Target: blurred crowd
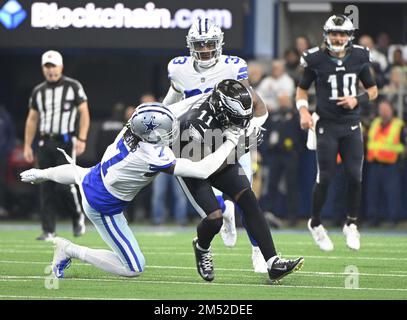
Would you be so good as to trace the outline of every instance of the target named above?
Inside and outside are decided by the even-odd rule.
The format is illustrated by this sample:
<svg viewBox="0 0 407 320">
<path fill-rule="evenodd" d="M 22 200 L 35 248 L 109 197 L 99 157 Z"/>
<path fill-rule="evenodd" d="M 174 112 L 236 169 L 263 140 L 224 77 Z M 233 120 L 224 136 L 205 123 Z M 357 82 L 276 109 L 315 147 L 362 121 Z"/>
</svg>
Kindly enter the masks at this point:
<svg viewBox="0 0 407 320">
<path fill-rule="evenodd" d="M 298 36 L 292 46 L 285 50 L 283 57 L 271 61 L 257 60 L 248 62 L 249 81 L 267 105 L 270 116 L 265 124 L 266 131 L 264 141 L 253 156 L 253 167 L 255 171 L 254 189 L 266 214 L 272 220 L 277 217 L 288 225 L 293 226 L 310 215 L 312 187 L 315 179 L 316 169 L 315 152 L 306 148 L 307 133 L 300 129 L 298 112 L 295 107 L 295 91 L 302 74 L 300 63 L 301 54 L 308 49 L 319 44 L 311 44 L 306 36 Z M 379 120 L 384 124 L 391 123 L 395 119 L 407 121 L 407 46 L 391 43 L 389 35 L 382 33 L 374 39 L 368 35 L 361 35 L 355 43 L 370 48 L 373 68 L 380 94 L 378 99 L 361 110 L 363 129 L 366 147 L 363 188 L 363 203 L 360 214 L 362 223 L 371 226 L 377 226 L 385 222 L 395 226 L 407 217 L 407 183 L 407 163 L 405 143 L 404 127 L 398 141 L 403 150 L 397 150 L 397 158 L 386 161 L 379 157 L 372 156 L 372 147 L 377 137 L 374 124 Z M 18 173 L 31 166 L 23 160 L 21 145 L 15 144 L 15 131 L 12 120 L 4 107 L 0 107 L 0 217 L 19 218 L 26 218 L 37 213 L 39 205 L 37 186 L 23 184 L 18 181 Z M 130 221 L 143 221 L 158 225 L 169 222 L 184 225 L 199 217 L 187 201 L 176 181 L 173 177 L 161 174 L 152 185 L 142 191 L 127 210 L 126 215 Z M 127 106 L 118 102 L 112 109 L 112 115 L 103 121 L 92 122 L 88 145 L 87 165 L 91 165 L 100 160 L 106 147 L 110 144 L 134 110 L 134 106 Z M 330 220 L 332 224 L 340 224 L 345 218 L 346 191 L 340 156 L 338 155 L 337 173 L 329 192 L 328 201 L 323 211 L 324 220 Z M 151 93 L 146 93 L 139 98 L 138 103 L 160 100 Z M 315 91 L 310 90 L 310 109 L 315 108 Z"/>
</svg>

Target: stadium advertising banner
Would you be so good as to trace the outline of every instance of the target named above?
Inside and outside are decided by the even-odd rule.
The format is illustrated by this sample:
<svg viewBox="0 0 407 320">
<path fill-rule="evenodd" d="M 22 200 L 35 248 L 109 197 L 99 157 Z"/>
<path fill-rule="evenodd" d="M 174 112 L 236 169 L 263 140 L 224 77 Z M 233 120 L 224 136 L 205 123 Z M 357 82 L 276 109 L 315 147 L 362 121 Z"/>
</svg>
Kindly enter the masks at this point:
<svg viewBox="0 0 407 320">
<path fill-rule="evenodd" d="M 105 0 L 94 1 L 90 0 L 29 1 L 25 0 L 0 0 L 0 47 L 17 48 L 30 48 L 50 46 L 68 48 L 127 48 L 176 49 L 185 46 L 185 37 L 188 30 L 194 20 L 200 17 L 207 17 L 212 19 L 224 30 L 229 49 L 241 49 L 243 45 L 243 18 L 246 1 L 223 1 L 211 0 L 199 1 L 177 0 L 155 0 L 149 1 L 121 0 L 117 1 Z"/>
</svg>

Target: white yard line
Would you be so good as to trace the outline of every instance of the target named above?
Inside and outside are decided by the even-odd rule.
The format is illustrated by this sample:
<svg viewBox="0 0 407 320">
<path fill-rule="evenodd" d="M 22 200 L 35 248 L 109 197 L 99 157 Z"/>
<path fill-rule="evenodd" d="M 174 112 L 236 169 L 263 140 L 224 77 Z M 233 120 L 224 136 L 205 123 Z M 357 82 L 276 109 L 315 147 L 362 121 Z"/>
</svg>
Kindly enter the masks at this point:
<svg viewBox="0 0 407 320">
<path fill-rule="evenodd" d="M 307 276 L 331 276 L 340 277 L 347 276 L 351 274 L 353 275 L 356 273 L 333 272 L 307 271 L 298 271 L 296 274 Z M 400 271 L 396 270 L 385 274 L 371 273 L 358 273 L 359 276 L 385 277 L 400 277 L 402 278 L 407 277 L 407 274 L 399 274 L 406 271 Z M 28 264 L 26 265 L 36 264 L 43 265 L 44 267 L 49 265 L 52 262 L 28 261 L 2 260 L 0 260 L 0 264 Z M 197 269 L 194 267 L 168 266 L 148 265 L 147 264 L 146 269 L 164 269 L 187 270 L 195 270 Z M 252 277 L 258 277 L 260 274 L 254 274 L 253 269 L 235 268 L 216 268 L 217 271 L 234 272 L 247 272 L 252 273 Z M 87 266 L 91 267 L 91 265 L 84 263 L 76 262 L 72 265 L 79 266 Z M 12 278 L 13 276 L 0 275 L 0 277 L 8 277 Z"/>
<path fill-rule="evenodd" d="M 258 284 L 236 283 L 207 283 L 200 281 L 193 282 L 185 281 L 173 281 L 151 280 L 143 280 L 139 278 L 136 280 L 132 280 L 136 283 L 161 284 L 190 285 L 209 286 L 234 287 L 264 287 L 273 288 L 302 289 L 324 289 L 364 291 L 385 291 L 407 292 L 407 288 L 355 288 L 351 289 L 343 287 L 323 286 L 307 286 L 285 285 L 278 285 L 274 286 L 267 284 Z M 81 278 L 68 278 L 63 281 L 72 281 L 95 282 L 124 282 L 128 283 L 130 279 L 111 279 L 97 278 L 93 279 Z M 23 281 L 30 280 L 35 281 L 40 280 L 44 280 L 44 277 L 34 276 L 29 277 L 25 276 L 17 277 L 19 276 L 13 276 L 11 278 L 0 276 L 0 281 L 6 281 L 10 280 L 15 281 L 20 279 Z"/>
</svg>

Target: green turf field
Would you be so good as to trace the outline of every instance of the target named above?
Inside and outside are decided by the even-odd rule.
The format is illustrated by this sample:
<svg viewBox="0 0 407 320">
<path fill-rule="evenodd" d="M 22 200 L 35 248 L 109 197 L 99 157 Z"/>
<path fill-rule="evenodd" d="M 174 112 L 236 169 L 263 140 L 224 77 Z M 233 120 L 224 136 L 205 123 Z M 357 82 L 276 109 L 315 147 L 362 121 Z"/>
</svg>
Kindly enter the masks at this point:
<svg viewBox="0 0 407 320">
<path fill-rule="evenodd" d="M 0 228 L 0 299 L 212 299 L 271 299 L 407 299 L 407 236 L 400 233 L 362 233 L 362 249 L 358 252 L 353 252 L 345 247 L 344 238 L 339 232 L 330 232 L 335 246 L 333 253 L 325 253 L 316 248 L 307 232 L 274 232 L 274 238 L 278 251 L 285 257 L 305 256 L 305 263 L 303 269 L 284 278 L 281 285 L 269 285 L 267 274 L 254 274 L 251 268 L 251 249 L 245 233 L 240 230 L 236 247 L 231 249 L 224 246 L 220 238 L 216 236 L 213 246 L 214 260 L 216 276 L 212 283 L 207 283 L 201 279 L 196 271 L 191 241 L 195 233 L 194 228 L 168 228 L 134 227 L 133 229 L 147 261 L 145 272 L 139 278 L 121 278 L 104 273 L 89 265 L 74 260 L 71 267 L 66 271 L 66 278 L 55 283 L 44 271 L 52 258 L 52 244 L 33 240 L 39 233 L 38 226 L 24 228 L 13 225 Z M 79 244 L 99 248 L 106 247 L 95 231 L 91 229 L 82 237 L 74 240 Z M 73 236 L 67 227 L 58 234 L 72 240 Z M 358 274 L 348 274 L 357 267 Z M 58 289 L 46 289 L 53 285 L 58 285 Z M 345 283 L 359 288 L 346 288 Z"/>
</svg>

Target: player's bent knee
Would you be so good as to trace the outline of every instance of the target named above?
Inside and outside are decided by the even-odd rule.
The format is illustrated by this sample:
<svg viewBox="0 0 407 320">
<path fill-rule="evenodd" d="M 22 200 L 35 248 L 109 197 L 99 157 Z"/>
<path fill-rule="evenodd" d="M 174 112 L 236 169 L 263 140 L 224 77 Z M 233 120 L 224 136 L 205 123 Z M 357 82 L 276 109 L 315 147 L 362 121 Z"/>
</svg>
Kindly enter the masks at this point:
<svg viewBox="0 0 407 320">
<path fill-rule="evenodd" d="M 207 217 L 208 220 L 221 219 L 222 217 L 222 210 L 220 209 L 218 209 L 208 214 Z"/>
</svg>

